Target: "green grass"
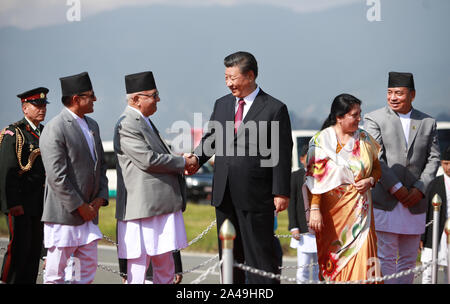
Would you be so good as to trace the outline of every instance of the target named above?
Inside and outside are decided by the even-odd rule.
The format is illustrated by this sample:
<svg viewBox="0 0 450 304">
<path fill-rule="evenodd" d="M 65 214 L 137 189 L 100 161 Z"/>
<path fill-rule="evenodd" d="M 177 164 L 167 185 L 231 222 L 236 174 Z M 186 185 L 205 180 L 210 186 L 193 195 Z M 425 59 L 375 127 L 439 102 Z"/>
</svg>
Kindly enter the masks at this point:
<svg viewBox="0 0 450 304">
<path fill-rule="evenodd" d="M 186 230 L 188 243 L 207 228 L 215 218 L 215 212 L 214 207 L 207 205 L 201 205 L 188 203 L 186 210 L 183 214 Z M 116 241 L 115 199 L 111 199 L 109 205 L 100 209 L 99 227 L 103 234 Z M 217 226 L 215 225 L 202 239 L 183 250 L 188 251 L 214 253 L 218 253 L 217 234 Z M 288 228 L 288 220 L 287 211 L 283 211 L 278 216 L 278 227 L 276 234 L 284 235 L 289 234 Z M 280 238 L 284 256 L 296 256 L 296 250 L 289 247 L 290 238 Z M 0 236 L 7 237 L 8 232 L 5 215 L 1 214 L 0 219 Z M 102 239 L 101 244 L 111 245 L 112 244 Z"/>
</svg>

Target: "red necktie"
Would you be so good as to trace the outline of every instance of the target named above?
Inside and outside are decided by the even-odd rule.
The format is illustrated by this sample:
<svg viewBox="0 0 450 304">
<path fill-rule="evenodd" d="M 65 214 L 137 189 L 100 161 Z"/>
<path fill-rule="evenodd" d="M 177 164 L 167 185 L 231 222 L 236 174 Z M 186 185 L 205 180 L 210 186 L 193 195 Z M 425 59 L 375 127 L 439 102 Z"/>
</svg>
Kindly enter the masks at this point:
<svg viewBox="0 0 450 304">
<path fill-rule="evenodd" d="M 239 103 L 237 111 L 235 115 L 235 134 L 237 133 L 237 129 L 238 129 L 242 121 L 243 117 L 243 113 L 245 102 L 242 98 L 239 101 Z"/>
</svg>

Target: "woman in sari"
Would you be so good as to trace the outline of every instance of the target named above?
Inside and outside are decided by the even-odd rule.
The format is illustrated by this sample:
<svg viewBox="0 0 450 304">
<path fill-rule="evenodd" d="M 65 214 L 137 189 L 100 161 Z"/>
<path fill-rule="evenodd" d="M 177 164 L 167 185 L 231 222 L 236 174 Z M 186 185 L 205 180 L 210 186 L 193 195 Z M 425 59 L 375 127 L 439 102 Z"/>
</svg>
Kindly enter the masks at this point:
<svg viewBox="0 0 450 304">
<path fill-rule="evenodd" d="M 304 187 L 304 193 L 310 204 L 309 225 L 315 231 L 318 251 L 319 279 L 329 281 L 347 281 L 364 280 L 380 276 L 380 266 L 377 256 L 377 243 L 370 190 L 381 176 L 381 170 L 378 158 L 379 145 L 367 132 L 358 128 L 361 112 L 361 101 L 349 94 L 341 94 L 335 98 L 332 104 L 330 113 L 321 130 L 311 140 L 309 144 L 306 179 Z"/>
</svg>

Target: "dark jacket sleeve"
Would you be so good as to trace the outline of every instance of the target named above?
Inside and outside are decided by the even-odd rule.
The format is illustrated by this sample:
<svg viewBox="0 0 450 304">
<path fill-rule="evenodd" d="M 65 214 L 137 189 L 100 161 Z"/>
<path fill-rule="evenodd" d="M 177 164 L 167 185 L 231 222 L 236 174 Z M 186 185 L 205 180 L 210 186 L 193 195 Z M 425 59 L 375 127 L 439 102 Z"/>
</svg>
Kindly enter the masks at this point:
<svg viewBox="0 0 450 304">
<path fill-rule="evenodd" d="M 287 106 L 283 105 L 276 114 L 274 118 L 274 122 L 279 122 L 279 140 L 278 151 L 275 151 L 272 143 L 272 158 L 276 163 L 276 156 L 273 154 L 278 152 L 278 161 L 273 168 L 273 176 L 272 195 L 283 195 L 289 197 L 290 193 L 291 164 L 292 160 L 292 145 L 293 147 L 291 126 Z"/>
<path fill-rule="evenodd" d="M 290 201 L 288 207 L 288 219 L 289 217 L 288 229 L 290 230 L 294 228 L 299 228 L 299 225 L 297 219 L 297 203 L 298 205 L 297 196 L 297 185 L 299 181 L 298 177 L 299 177 L 298 171 L 296 171 L 291 174 L 290 197 Z"/>
<path fill-rule="evenodd" d="M 181 273 L 183 271 L 182 266 L 181 254 L 179 250 L 175 250 L 177 251 L 173 251 L 173 256 L 175 268 L 175 273 Z"/>
<path fill-rule="evenodd" d="M 0 146 L 0 165 L 1 201 L 2 211 L 6 213 L 12 207 L 23 205 L 21 190 L 21 179 L 19 173 L 20 168 L 18 162 L 16 152 L 16 136 L 14 128 L 8 128 L 9 131 L 14 133 L 14 135 L 6 134 L 4 135 L 3 140 Z"/>
<path fill-rule="evenodd" d="M 215 127 L 214 129 L 216 111 L 217 105 L 217 100 L 214 106 L 214 108 L 209 120 L 207 132 L 203 136 L 198 146 L 194 148 L 193 154 L 197 155 L 199 162 L 199 166 L 201 166 L 211 158 L 215 153 Z"/>
</svg>

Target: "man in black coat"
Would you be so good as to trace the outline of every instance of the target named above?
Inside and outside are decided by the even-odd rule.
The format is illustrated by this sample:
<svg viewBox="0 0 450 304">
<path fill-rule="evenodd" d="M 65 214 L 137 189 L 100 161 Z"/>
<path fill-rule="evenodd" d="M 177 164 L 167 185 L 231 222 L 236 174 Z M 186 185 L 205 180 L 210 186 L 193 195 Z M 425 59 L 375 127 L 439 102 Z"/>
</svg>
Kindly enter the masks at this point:
<svg viewBox="0 0 450 304">
<path fill-rule="evenodd" d="M 17 95 L 21 100 L 24 119 L 10 125 L 2 130 L 0 134 L 0 196 L 1 210 L 7 217 L 10 239 L 3 262 L 2 272 L 0 280 L 6 283 L 16 283 L 35 284 L 38 273 L 39 264 L 43 243 L 43 225 L 41 221 L 45 180 L 45 173 L 40 154 L 39 139 L 43 126 L 41 122 L 45 119 L 47 100 L 46 96 L 48 92 L 47 88 L 40 87 Z"/>
<path fill-rule="evenodd" d="M 274 239 L 274 211 L 280 212 L 286 209 L 289 203 L 292 143 L 290 119 L 286 105 L 263 91 L 255 82 L 258 72 L 257 62 L 252 54 L 245 52 L 237 52 L 224 58 L 226 84 L 232 93 L 218 99 L 215 104 L 208 129 L 194 152 L 198 157 L 200 167 L 214 154 L 215 160 L 212 197 L 212 205 L 216 207 L 216 213 L 218 232 L 225 219 L 229 219 L 236 229 L 233 254 L 236 261 L 267 272 L 280 273 Z M 278 283 L 280 281 L 249 273 L 246 281 L 245 272 L 235 267 L 233 277 L 234 283 Z M 219 239 L 219 255 L 223 254 Z"/>
<path fill-rule="evenodd" d="M 440 259 L 442 255 L 447 256 L 447 252 L 446 235 L 444 231 L 444 226 L 450 215 L 450 208 L 448 199 L 450 198 L 450 147 L 449 145 L 441 156 L 441 164 L 444 171 L 444 174 L 435 178 L 430 184 L 427 189 L 426 196 L 427 204 L 428 206 L 426 223 L 429 223 L 433 218 L 433 211 L 432 200 L 435 194 L 439 195 L 442 201 L 442 204 L 440 208 L 439 219 L 439 227 L 438 231 L 439 241 L 439 255 L 438 259 Z M 423 249 L 421 259 L 422 262 L 430 262 L 432 259 L 432 250 L 433 224 L 426 227 L 425 233 L 421 236 L 421 248 Z M 430 265 L 424 272 L 422 276 L 422 283 L 424 284 L 431 283 L 431 272 L 432 268 Z M 445 279 L 448 277 L 445 274 Z"/>
</svg>

